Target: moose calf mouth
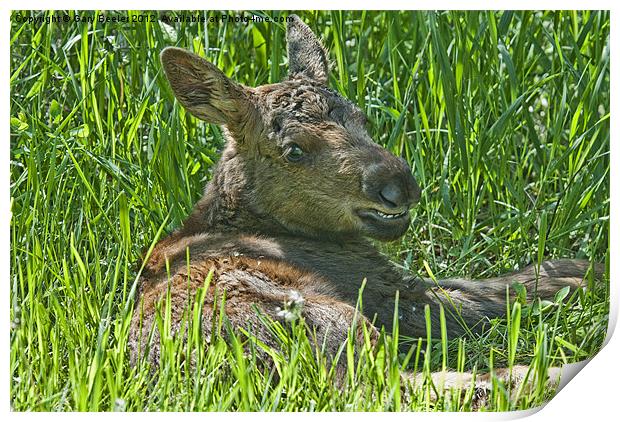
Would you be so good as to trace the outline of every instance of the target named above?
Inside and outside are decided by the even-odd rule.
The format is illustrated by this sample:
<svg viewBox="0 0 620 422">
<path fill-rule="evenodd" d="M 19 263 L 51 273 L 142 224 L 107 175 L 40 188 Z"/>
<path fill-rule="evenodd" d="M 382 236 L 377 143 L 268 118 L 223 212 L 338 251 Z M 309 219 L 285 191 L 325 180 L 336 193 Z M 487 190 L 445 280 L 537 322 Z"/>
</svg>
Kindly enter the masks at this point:
<svg viewBox="0 0 620 422">
<path fill-rule="evenodd" d="M 405 217 L 408 215 L 408 210 L 406 210 L 400 213 L 385 213 L 375 209 L 371 209 L 369 213 L 375 213 L 380 217 L 384 219 L 396 219 L 400 218 Z"/>
<path fill-rule="evenodd" d="M 408 208 L 401 212 L 397 213 L 391 213 L 372 208 L 357 210 L 358 216 L 371 236 L 380 239 L 393 239 L 401 236 L 407 229 L 409 225 L 409 210 Z"/>
</svg>

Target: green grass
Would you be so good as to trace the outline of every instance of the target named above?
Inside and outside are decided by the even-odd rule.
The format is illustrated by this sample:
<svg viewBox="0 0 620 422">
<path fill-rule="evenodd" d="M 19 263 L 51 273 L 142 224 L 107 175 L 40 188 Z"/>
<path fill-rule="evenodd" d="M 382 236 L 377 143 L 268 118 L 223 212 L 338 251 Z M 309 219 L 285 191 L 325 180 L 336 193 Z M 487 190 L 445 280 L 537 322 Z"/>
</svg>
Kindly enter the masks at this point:
<svg viewBox="0 0 620 422">
<path fill-rule="evenodd" d="M 208 180 L 223 143 L 219 128 L 198 122 L 175 103 L 160 68 L 158 54 L 165 45 L 178 45 L 201 53 L 235 79 L 251 86 L 278 81 L 287 74 L 283 24 L 186 24 L 172 27 L 153 22 L 137 24 L 67 23 L 38 24 L 18 23 L 14 12 L 11 28 L 11 407 L 16 410 L 469 410 L 472 400 L 448 394 L 433 402 L 424 389 L 410 398 L 400 393 L 399 369 L 429 372 L 443 367 L 484 372 L 490 368 L 531 362 L 534 370 L 590 357 L 600 348 L 606 332 L 609 294 L 606 284 L 549 303 L 508 305 L 510 318 L 493 321 L 491 331 L 477 338 L 423 342 L 384 335 L 375 350 L 364 349 L 355 363 L 350 345 L 345 345 L 340 358 L 351 362 L 345 386 L 334 385 L 332 369 L 311 345 L 300 323 L 289 334 L 278 324 L 271 325 L 282 341 L 282 354 L 262 350 L 260 343 L 216 339 L 206 351 L 196 333 L 186 345 L 164 335 L 161 368 L 131 367 L 128 362 L 127 333 L 142 253 L 183 221 Z M 361 106 L 372 121 L 371 133 L 379 143 L 408 159 L 423 190 L 412 226 L 403 240 L 381 248 L 410 272 L 427 276 L 427 266 L 438 277 L 461 275 L 484 278 L 548 258 L 577 257 L 609 264 L 609 12 L 301 12 L 299 13 L 323 39 L 334 61 L 330 85 Z M 523 409 L 546 401 L 551 394 L 541 385 L 515 402 L 508 400 L 503 385 L 495 384 L 489 410 Z M 198 354 L 196 368 L 186 368 L 179 357 L 184 347 Z M 276 370 L 271 372 L 258 364 L 257 352 L 272 354 Z M 398 354 L 398 341 L 419 345 L 407 355 Z M 21 16 L 48 16 L 53 13 L 23 12 Z M 91 12 L 68 13 L 72 16 L 92 16 Z"/>
</svg>

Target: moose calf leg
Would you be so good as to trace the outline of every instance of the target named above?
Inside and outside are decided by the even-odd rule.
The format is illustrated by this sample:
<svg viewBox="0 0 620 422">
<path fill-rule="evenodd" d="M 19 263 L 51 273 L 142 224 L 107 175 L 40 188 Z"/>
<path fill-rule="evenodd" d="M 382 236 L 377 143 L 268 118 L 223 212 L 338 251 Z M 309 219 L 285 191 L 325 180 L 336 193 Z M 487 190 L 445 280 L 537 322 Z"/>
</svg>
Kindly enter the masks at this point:
<svg viewBox="0 0 620 422">
<path fill-rule="evenodd" d="M 531 265 L 517 272 L 485 280 L 472 280 L 457 278 L 441 280 L 436 283 L 429 279 L 406 278 L 399 300 L 399 308 L 401 315 L 401 334 L 414 337 L 426 337 L 424 310 L 425 305 L 429 305 L 431 313 L 432 336 L 437 337 L 440 333 L 440 305 L 444 307 L 448 337 L 455 337 L 474 332 L 481 332 L 484 321 L 505 315 L 507 307 L 507 298 L 514 299 L 516 291 L 512 286 L 516 284 L 522 285 L 527 290 L 527 301 L 538 299 L 552 299 L 559 290 L 567 286 L 573 291 L 586 286 L 587 282 L 584 278 L 591 265 L 589 261 L 563 259 L 543 262 L 539 268 L 535 265 Z M 602 265 L 596 263 L 593 267 L 595 278 L 600 279 L 604 271 Z"/>
<path fill-rule="evenodd" d="M 484 406 L 488 406 L 491 393 L 493 389 L 493 381 L 492 377 L 501 382 L 510 394 L 510 400 L 514 402 L 521 396 L 529 393 L 539 382 L 534 370 L 526 366 L 513 366 L 512 370 L 505 368 L 494 369 L 493 373 L 475 374 L 471 372 L 462 372 L 444 371 L 431 373 L 430 375 L 404 373 L 403 378 L 405 386 L 405 393 L 410 396 L 428 393 L 431 401 L 437 400 L 438 396 L 449 393 L 464 396 L 471 392 L 472 396 L 471 403 L 472 410 L 477 410 Z M 559 386 L 563 368 L 553 367 L 546 370 L 545 388 L 554 390 Z"/>
</svg>

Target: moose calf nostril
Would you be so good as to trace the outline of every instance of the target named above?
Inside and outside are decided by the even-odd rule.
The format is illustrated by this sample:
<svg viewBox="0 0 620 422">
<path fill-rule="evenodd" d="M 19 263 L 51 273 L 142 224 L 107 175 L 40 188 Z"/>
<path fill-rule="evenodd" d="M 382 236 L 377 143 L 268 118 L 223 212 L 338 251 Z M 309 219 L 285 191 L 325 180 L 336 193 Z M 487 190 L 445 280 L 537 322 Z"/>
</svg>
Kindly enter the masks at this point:
<svg viewBox="0 0 620 422">
<path fill-rule="evenodd" d="M 389 183 L 388 185 L 384 186 L 379 193 L 381 198 L 386 205 L 394 208 L 400 206 L 404 202 L 403 193 L 399 186 L 393 183 Z"/>
</svg>

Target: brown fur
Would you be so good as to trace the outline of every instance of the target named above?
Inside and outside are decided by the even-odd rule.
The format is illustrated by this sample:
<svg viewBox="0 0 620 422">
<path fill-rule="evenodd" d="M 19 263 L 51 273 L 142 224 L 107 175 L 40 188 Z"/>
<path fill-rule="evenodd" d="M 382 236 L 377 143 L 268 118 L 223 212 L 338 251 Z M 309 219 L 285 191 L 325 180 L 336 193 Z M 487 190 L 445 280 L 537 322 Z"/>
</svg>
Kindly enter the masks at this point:
<svg viewBox="0 0 620 422">
<path fill-rule="evenodd" d="M 191 113 L 207 121 L 223 125 L 228 142 L 210 183 L 183 226 L 157 244 L 144 269 L 131 327 L 130 348 L 133 362 L 146 350 L 158 302 L 170 291 L 173 332 L 178 332 L 189 299 L 204 282 L 210 270 L 214 274 L 204 305 L 203 331 L 208 340 L 212 334 L 211 314 L 220 294 L 226 294 L 225 314 L 233 327 L 247 328 L 269 345 L 276 345 L 257 315 L 256 309 L 275 319 L 287 319 L 281 308 L 297 300 L 305 321 L 327 345 L 327 353 L 333 355 L 343 343 L 354 318 L 359 289 L 364 279 L 368 280 L 363 294 L 364 314 L 379 326 L 391 327 L 395 294 L 399 292 L 400 333 L 409 336 L 426 336 L 424 305 L 431 306 L 434 334 L 439 326 L 439 303 L 445 306 L 450 337 L 481 327 L 480 322 L 505 313 L 506 287 L 515 282 L 525 285 L 529 294 L 548 298 L 563 286 L 579 287 L 589 263 L 565 260 L 544 262 L 538 275 L 534 267 L 506 276 L 483 281 L 452 279 L 434 283 L 404 275 L 366 239 L 391 240 L 403 235 L 409 224 L 408 210 L 419 198 L 419 188 L 407 164 L 373 142 L 365 128 L 366 118 L 357 107 L 327 87 L 328 73 L 325 51 L 307 26 L 296 18 L 288 26 L 290 78 L 276 84 L 251 89 L 234 82 L 206 60 L 184 50 L 169 48 L 161 52 L 164 71 L 177 98 Z M 450 385 L 459 387 L 471 382 L 471 374 L 444 375 Z M 148 357 L 155 363 L 159 358 L 159 335 L 156 329 Z M 489 382 L 483 376 L 477 385 L 484 387 Z"/>
</svg>

